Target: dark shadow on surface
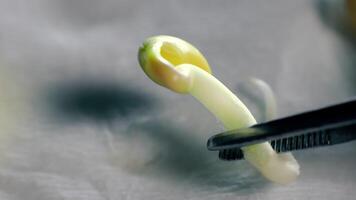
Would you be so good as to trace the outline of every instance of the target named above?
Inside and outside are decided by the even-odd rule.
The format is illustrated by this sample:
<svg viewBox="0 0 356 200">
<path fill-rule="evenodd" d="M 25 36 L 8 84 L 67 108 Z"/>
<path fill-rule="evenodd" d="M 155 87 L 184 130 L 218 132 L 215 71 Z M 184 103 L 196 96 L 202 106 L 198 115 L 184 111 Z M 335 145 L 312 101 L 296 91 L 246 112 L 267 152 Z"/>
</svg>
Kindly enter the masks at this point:
<svg viewBox="0 0 356 200">
<path fill-rule="evenodd" d="M 208 190 L 212 189 L 216 192 L 224 193 L 231 192 L 242 195 L 249 194 L 257 190 L 261 190 L 267 186 L 268 182 L 254 169 L 245 161 L 237 163 L 219 161 L 216 152 L 209 152 L 206 147 L 206 142 L 193 137 L 194 133 L 190 134 L 191 130 L 187 130 L 177 126 L 172 120 L 153 117 L 154 113 L 152 109 L 155 105 L 153 99 L 143 93 L 137 92 L 132 88 L 116 83 L 105 81 L 93 81 L 68 82 L 60 83 L 47 88 L 45 98 L 47 104 L 55 117 L 66 120 L 72 123 L 86 119 L 108 125 L 112 124 L 114 128 L 109 129 L 112 134 L 124 142 L 131 142 L 130 138 L 144 138 L 143 143 L 147 143 L 152 144 L 158 148 L 159 152 L 152 161 L 143 166 L 144 172 L 136 172 L 141 176 L 145 176 L 157 178 L 161 178 L 181 183 L 186 183 L 190 186 L 199 188 L 203 190 Z M 126 124 L 123 130 L 119 123 L 118 131 L 115 131 L 115 125 L 118 123 L 117 118 L 121 119 L 126 117 L 129 119 L 122 122 Z M 140 116 L 148 112 L 152 112 L 152 117 L 148 120 L 144 121 L 140 121 Z M 114 146 L 114 151 L 120 151 L 120 146 Z M 130 169 L 126 169 L 132 173 L 136 173 Z M 116 162 L 125 162 L 123 159 Z M 145 148 L 145 144 L 144 146 L 138 148 Z M 134 154 L 127 156 L 134 156 Z"/>
<path fill-rule="evenodd" d="M 84 81 L 64 82 L 48 87 L 45 93 L 45 101 L 48 108 L 54 116 L 67 120 L 89 119 L 99 121 L 105 121 L 112 120 L 118 117 L 126 117 L 139 112 L 147 112 L 154 106 L 154 102 L 152 98 L 147 95 L 137 91 L 133 88 L 128 87 L 127 85 L 108 81 L 91 80 L 89 81 Z"/>
<path fill-rule="evenodd" d="M 351 24 L 347 16 L 346 10 L 346 6 L 342 1 L 322 0 L 314 0 L 314 6 L 322 22 L 331 30 L 335 32 L 340 35 L 344 42 L 345 47 L 338 51 L 339 62 L 342 69 L 345 75 L 345 79 L 349 81 L 349 88 L 348 88 L 353 95 L 356 95 L 356 80 L 355 76 L 356 72 L 356 28 L 352 28 L 350 24 Z"/>
<path fill-rule="evenodd" d="M 135 137 L 134 134 L 144 134 L 149 141 L 159 147 L 159 155 L 147 166 L 145 166 L 145 175 L 153 176 L 186 183 L 195 187 L 201 187 L 205 189 L 213 188 L 217 192 L 232 192 L 240 194 L 248 194 L 252 192 L 251 190 L 261 190 L 269 183 L 254 169 L 246 161 L 234 162 L 226 162 L 218 160 L 217 152 L 211 152 L 206 149 L 206 141 L 200 141 L 194 137 L 190 137 L 189 131 L 176 126 L 169 120 L 160 121 L 153 119 L 146 122 L 135 123 L 131 124 L 127 131 L 128 136 Z"/>
</svg>

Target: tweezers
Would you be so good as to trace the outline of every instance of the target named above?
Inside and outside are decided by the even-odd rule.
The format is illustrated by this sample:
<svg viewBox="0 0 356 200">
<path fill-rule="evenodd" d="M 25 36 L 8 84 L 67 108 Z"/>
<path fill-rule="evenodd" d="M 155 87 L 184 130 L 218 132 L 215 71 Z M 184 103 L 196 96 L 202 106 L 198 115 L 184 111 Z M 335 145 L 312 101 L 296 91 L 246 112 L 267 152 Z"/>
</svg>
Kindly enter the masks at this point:
<svg viewBox="0 0 356 200">
<path fill-rule="evenodd" d="M 243 151 L 240 149 L 247 146 L 265 142 L 269 142 L 274 150 L 278 153 L 300 150 L 311 148 L 333 145 L 348 142 L 356 139 L 356 99 L 355 99 L 319 109 L 263 123 L 257 124 L 247 128 L 228 131 L 212 136 L 207 143 L 207 148 L 212 151 L 219 151 L 219 158 L 223 160 L 238 160 L 243 159 Z"/>
</svg>

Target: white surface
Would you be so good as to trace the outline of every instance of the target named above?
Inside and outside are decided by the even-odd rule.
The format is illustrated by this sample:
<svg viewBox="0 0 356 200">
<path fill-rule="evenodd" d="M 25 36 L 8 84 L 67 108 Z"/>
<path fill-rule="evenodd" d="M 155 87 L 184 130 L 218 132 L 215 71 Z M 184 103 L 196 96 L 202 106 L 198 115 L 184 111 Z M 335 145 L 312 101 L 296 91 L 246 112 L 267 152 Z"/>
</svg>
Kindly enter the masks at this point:
<svg viewBox="0 0 356 200">
<path fill-rule="evenodd" d="M 26 1 L 0 0 L 0 59 L 1 73 L 8 77 L 2 87 L 17 86 L 15 94 L 3 89 L 0 96 L 5 104 L 21 104 L 25 100 L 23 111 L 10 112 L 14 123 L 12 140 L 3 141 L 0 169 L 0 199 L 8 200 L 103 199 L 331 199 L 355 199 L 356 176 L 353 170 L 356 165 L 356 150 L 355 143 L 295 153 L 301 167 L 301 175 L 297 182 L 287 186 L 274 185 L 266 181 L 244 161 L 228 163 L 217 160 L 217 155 L 206 150 L 205 144 L 208 137 L 222 130 L 221 125 L 200 105 L 192 97 L 175 94 L 152 83 L 144 74 L 138 64 L 136 56 L 138 46 L 148 36 L 159 34 L 175 35 L 195 44 L 206 56 L 216 76 L 240 96 L 237 85 L 250 76 L 258 77 L 268 82 L 276 92 L 280 117 L 343 100 L 356 94 L 356 85 L 354 77 L 355 49 L 348 39 L 342 39 L 338 31 L 322 22 L 316 1 L 270 0 L 208 1 L 204 0 L 184 1 L 74 1 L 66 0 L 49 2 L 44 0 Z M 99 99 L 104 99 L 97 110 L 80 106 L 80 98 Z M 253 101 L 246 101 L 247 105 L 253 108 Z M 4 109 L 0 108 L 2 115 L 6 115 Z"/>
</svg>

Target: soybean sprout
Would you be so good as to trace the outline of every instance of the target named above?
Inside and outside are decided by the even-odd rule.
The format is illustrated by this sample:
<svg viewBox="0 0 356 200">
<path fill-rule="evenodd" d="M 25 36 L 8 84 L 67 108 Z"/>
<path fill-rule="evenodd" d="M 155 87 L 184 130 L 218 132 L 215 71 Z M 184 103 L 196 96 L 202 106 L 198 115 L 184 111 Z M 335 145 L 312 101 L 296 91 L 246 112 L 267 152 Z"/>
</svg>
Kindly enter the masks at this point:
<svg viewBox="0 0 356 200">
<path fill-rule="evenodd" d="M 210 66 L 202 54 L 192 45 L 178 38 L 167 36 L 156 36 L 147 39 L 139 50 L 139 61 L 143 70 L 154 82 L 175 92 L 192 95 L 208 109 L 213 114 L 218 118 L 227 130 L 247 127 L 256 124 L 255 119 L 247 108 L 233 93 L 211 74 Z M 268 142 L 249 146 L 242 149 L 246 160 L 259 170 L 263 176 L 274 182 L 285 184 L 291 182 L 296 179 L 299 174 L 299 166 L 291 153 L 277 154 Z"/>
</svg>

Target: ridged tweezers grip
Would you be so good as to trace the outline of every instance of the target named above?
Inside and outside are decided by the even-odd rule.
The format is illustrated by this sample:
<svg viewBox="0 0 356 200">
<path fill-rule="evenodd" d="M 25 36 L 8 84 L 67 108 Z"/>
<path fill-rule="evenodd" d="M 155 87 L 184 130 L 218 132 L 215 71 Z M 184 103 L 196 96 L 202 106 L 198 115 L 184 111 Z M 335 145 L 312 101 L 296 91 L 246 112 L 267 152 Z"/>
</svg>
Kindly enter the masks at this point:
<svg viewBox="0 0 356 200">
<path fill-rule="evenodd" d="M 342 143 L 354 140 L 356 140 L 356 99 L 327 107 L 272 121 L 254 125 L 254 126 L 247 128 L 228 131 L 211 137 L 207 143 L 208 150 L 219 151 L 219 157 L 224 160 L 234 160 L 243 158 L 243 153 L 240 148 L 242 147 L 270 141 L 273 148 L 277 153 L 311 148 Z"/>
<path fill-rule="evenodd" d="M 284 138 L 279 139 L 271 141 L 271 145 L 276 152 L 285 152 L 303 149 L 319 146 L 331 145 L 331 139 L 330 135 L 327 130 L 322 130 L 316 132 L 305 134 L 306 135 L 295 136 Z"/>
<path fill-rule="evenodd" d="M 297 136 L 288 137 L 270 141 L 272 148 L 278 153 L 286 152 L 304 149 L 323 146 L 331 145 L 331 136 L 328 130 L 322 130 L 313 132 Z M 244 158 L 242 150 L 239 148 L 233 148 L 231 149 L 226 149 L 219 151 L 219 158 L 223 160 L 240 160 Z"/>
</svg>

